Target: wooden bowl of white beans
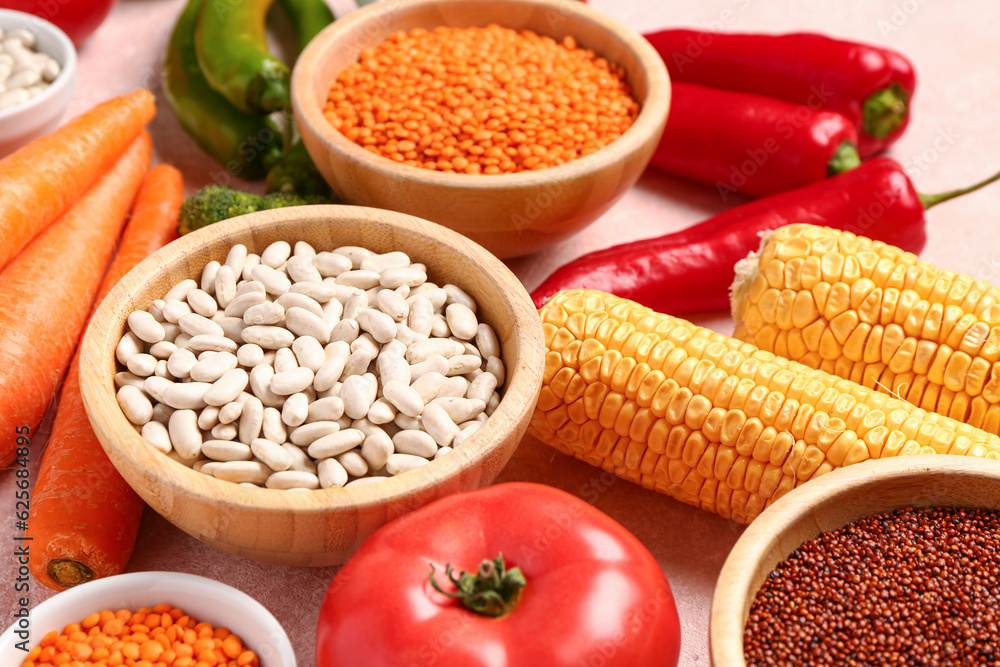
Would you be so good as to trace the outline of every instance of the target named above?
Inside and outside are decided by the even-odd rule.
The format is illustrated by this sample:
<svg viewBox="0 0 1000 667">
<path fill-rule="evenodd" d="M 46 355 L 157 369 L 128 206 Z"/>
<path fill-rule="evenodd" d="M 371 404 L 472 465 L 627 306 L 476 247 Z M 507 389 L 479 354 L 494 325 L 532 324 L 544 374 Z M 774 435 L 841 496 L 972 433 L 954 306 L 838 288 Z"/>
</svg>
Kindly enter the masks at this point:
<svg viewBox="0 0 1000 667">
<path fill-rule="evenodd" d="M 81 392 L 94 429 L 116 469 L 153 509 L 186 532 L 222 550 L 259 561 L 300 566 L 343 564 L 370 534 L 390 520 L 446 495 L 489 485 L 505 465 L 524 433 L 541 387 L 545 351 L 541 324 L 525 288 L 497 258 L 461 235 L 419 218 L 376 209 L 341 206 L 307 206 L 265 211 L 214 224 L 178 239 L 141 263 L 120 281 L 97 310 L 81 346 Z"/>
</svg>

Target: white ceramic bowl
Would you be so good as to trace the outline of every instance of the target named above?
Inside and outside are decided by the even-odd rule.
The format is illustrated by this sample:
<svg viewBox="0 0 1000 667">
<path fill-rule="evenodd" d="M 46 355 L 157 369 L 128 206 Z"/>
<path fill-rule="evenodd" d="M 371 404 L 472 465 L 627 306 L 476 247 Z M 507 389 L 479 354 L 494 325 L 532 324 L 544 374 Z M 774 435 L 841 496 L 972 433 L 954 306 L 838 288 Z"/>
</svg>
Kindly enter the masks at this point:
<svg viewBox="0 0 1000 667">
<path fill-rule="evenodd" d="M 37 36 L 37 43 L 34 50 L 51 55 L 61 65 L 61 72 L 45 92 L 25 103 L 0 111 L 0 159 L 34 139 L 49 133 L 57 128 L 74 92 L 77 78 L 77 55 L 74 45 L 66 34 L 53 24 L 39 17 L 13 10 L 0 9 L 0 28 L 6 31 L 25 27 Z"/>
<path fill-rule="evenodd" d="M 78 622 L 95 611 L 151 607 L 161 604 L 170 604 L 182 609 L 193 617 L 217 627 L 224 626 L 242 638 L 246 646 L 257 653 L 262 665 L 269 667 L 297 667 L 294 652 L 285 631 L 271 613 L 255 600 L 239 590 L 214 580 L 190 574 L 173 572 L 136 572 L 98 579 L 59 593 L 29 610 L 28 624 L 30 629 L 29 650 L 35 646 L 48 631 L 60 631 L 69 623 Z M 0 634 L 0 665 L 12 666 L 21 664 L 26 654 L 14 645 L 23 640 L 13 633 L 18 629 L 16 623 Z"/>
</svg>

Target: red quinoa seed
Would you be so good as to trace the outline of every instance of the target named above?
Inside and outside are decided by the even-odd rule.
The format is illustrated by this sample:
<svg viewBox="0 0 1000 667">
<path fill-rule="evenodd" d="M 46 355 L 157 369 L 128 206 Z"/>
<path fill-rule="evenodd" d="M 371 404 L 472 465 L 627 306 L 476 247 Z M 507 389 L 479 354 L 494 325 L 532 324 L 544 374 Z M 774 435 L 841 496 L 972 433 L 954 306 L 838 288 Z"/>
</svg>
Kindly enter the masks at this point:
<svg viewBox="0 0 1000 667">
<path fill-rule="evenodd" d="M 744 652 L 748 665 L 1000 665 L 1000 511 L 946 508 L 908 509 L 871 516 L 807 542 L 773 570 L 753 601 L 744 636 Z"/>
</svg>

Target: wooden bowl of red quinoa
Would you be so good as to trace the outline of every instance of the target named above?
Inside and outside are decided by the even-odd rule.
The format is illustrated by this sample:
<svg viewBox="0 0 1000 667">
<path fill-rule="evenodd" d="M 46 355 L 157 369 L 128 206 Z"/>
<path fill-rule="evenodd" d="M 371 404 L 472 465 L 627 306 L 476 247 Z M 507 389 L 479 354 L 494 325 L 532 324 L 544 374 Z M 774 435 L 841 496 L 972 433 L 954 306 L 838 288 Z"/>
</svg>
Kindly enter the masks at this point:
<svg viewBox="0 0 1000 667">
<path fill-rule="evenodd" d="M 742 667 L 748 664 L 745 655 L 745 630 L 757 595 L 778 567 L 797 550 L 820 536 L 830 537 L 834 531 L 876 515 L 927 508 L 956 508 L 1000 510 L 1000 462 L 963 456 L 919 455 L 876 460 L 834 471 L 787 494 L 756 519 L 742 535 L 725 562 L 714 592 L 710 623 L 711 662 L 718 667 Z M 797 583 L 791 581 L 777 596 L 785 607 L 797 604 Z M 846 613 L 865 608 L 843 590 L 837 590 L 836 594 Z M 838 561 L 869 558 L 859 546 L 855 553 L 849 549 L 835 556 Z M 871 591 L 881 590 L 883 576 L 865 584 Z M 824 590 L 813 582 L 808 582 L 814 589 L 808 595 L 824 595 Z M 795 664 L 819 664 L 804 658 Z M 830 618 L 835 627 L 842 619 Z M 901 589 L 917 585 L 915 580 Z"/>
<path fill-rule="evenodd" d="M 399 211 L 437 222 L 475 240 L 500 258 L 528 255 L 561 241 L 597 219 L 634 184 L 646 166 L 662 134 L 669 108 L 670 84 L 663 61 L 639 33 L 576 0 L 391 0 L 371 5 L 340 19 L 317 36 L 298 59 L 293 75 L 291 92 L 295 115 L 309 153 L 336 193 L 347 203 Z M 357 62 L 363 49 L 377 46 L 396 33 L 418 29 L 483 27 L 492 24 L 516 30 L 529 30 L 560 42 L 569 36 L 580 46 L 620 66 L 640 112 L 626 131 L 598 151 L 548 168 L 497 174 L 475 174 L 439 171 L 403 163 L 370 152 L 335 129 L 324 113 L 330 88 L 344 69 Z"/>
</svg>

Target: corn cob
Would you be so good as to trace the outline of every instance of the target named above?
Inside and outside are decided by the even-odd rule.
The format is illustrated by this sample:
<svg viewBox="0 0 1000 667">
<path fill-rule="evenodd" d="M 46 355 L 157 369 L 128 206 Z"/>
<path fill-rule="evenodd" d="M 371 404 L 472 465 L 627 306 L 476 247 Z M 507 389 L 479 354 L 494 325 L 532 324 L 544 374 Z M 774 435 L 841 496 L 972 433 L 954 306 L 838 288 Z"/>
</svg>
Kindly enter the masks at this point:
<svg viewBox="0 0 1000 667">
<path fill-rule="evenodd" d="M 771 503 L 796 486 L 837 468 L 874 458 L 925 453 L 968 455 L 1000 460 L 1000 438 L 943 416 L 930 414 L 894 398 L 779 357 L 740 341 L 593 289 L 557 292 L 540 310 L 547 349 L 543 386 L 530 426 L 533 435 L 561 451 L 631 481 L 740 522 L 749 522 Z"/>
<path fill-rule="evenodd" d="M 764 239 L 760 253 L 739 266 L 733 289 L 733 315 L 737 324 L 735 336 L 771 352 L 894 395 L 922 409 L 951 417 L 997 435 L 1000 429 L 1000 291 L 979 279 L 938 268 L 897 248 L 844 232 L 804 224 L 779 229 Z"/>
</svg>

